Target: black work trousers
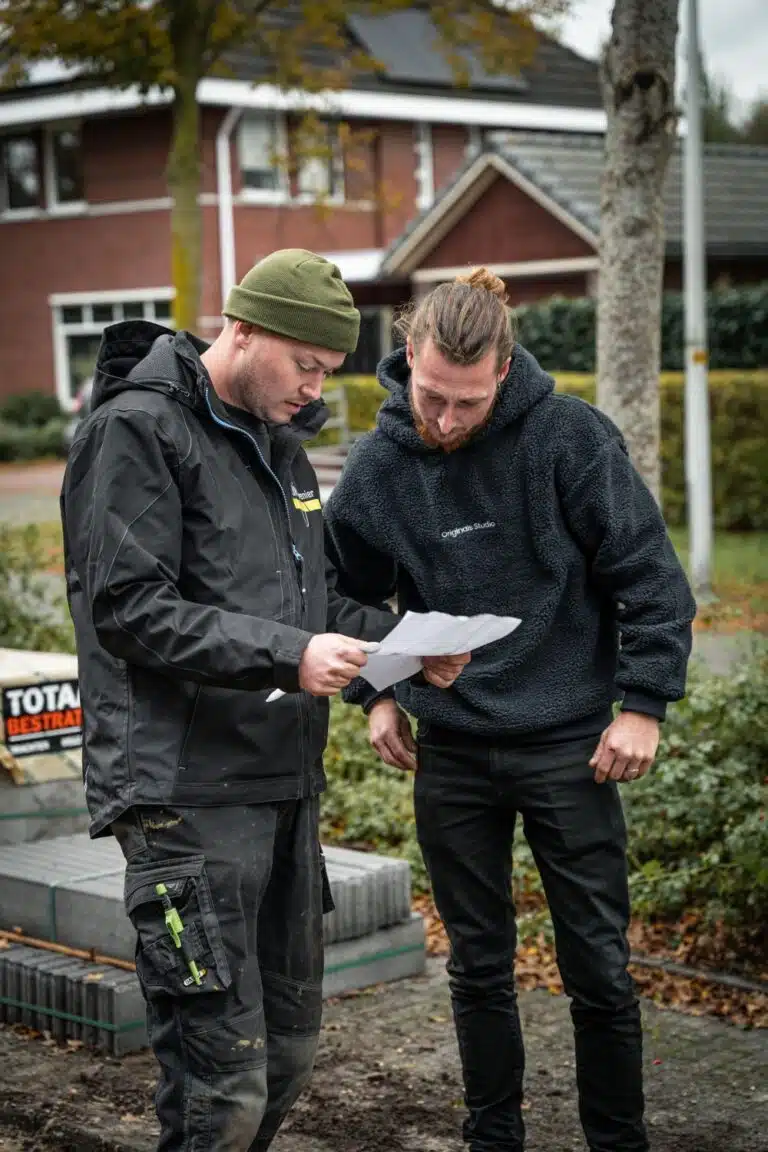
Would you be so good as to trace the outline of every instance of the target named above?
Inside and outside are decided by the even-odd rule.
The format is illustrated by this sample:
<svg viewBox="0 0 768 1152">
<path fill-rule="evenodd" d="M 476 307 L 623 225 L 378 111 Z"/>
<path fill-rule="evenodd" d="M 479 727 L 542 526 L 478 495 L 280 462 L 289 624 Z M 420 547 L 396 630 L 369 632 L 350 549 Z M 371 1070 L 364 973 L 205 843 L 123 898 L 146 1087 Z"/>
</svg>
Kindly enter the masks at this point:
<svg viewBox="0 0 768 1152">
<path fill-rule="evenodd" d="M 328 894 L 318 835 L 318 797 L 304 800 L 249 806 L 132 809 L 112 826 L 126 858 L 125 905 L 137 932 L 136 964 L 147 1008 L 149 1038 L 160 1066 L 156 1105 L 161 1131 L 157 1152 L 265 1152 L 285 1116 L 311 1076 L 320 1026 L 323 966 L 322 913 Z M 177 948 L 165 914 L 168 900 L 182 922 Z M 156 888 L 165 885 L 166 909 Z"/>
<path fill-rule="evenodd" d="M 472 1152 L 521 1152 L 525 1144 L 522 1111 L 524 1052 L 514 981 L 516 925 L 511 889 L 511 849 L 517 812 L 541 875 L 554 925 L 558 964 L 571 1003 L 581 1123 L 591 1152 L 646 1152 L 648 1144 L 643 1121 L 642 1043 L 639 1007 L 627 969 L 629 908 L 625 824 L 616 784 L 595 784 L 589 762 L 598 738 L 516 749 L 453 731 L 422 725 L 419 732 L 415 808 L 419 841 L 432 884 L 435 902 L 450 940 L 449 978 L 468 1112 L 463 1135 Z"/>
</svg>

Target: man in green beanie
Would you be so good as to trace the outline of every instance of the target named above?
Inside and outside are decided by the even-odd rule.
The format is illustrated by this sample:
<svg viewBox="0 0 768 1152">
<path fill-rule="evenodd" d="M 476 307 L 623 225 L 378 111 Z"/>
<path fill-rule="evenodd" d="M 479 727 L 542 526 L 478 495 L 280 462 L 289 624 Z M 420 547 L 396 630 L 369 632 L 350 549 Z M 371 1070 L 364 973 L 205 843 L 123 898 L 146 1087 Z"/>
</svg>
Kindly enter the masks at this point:
<svg viewBox="0 0 768 1152">
<path fill-rule="evenodd" d="M 69 602 L 76 631 L 84 722 L 84 780 L 93 837 L 114 833 L 126 858 L 125 901 L 137 934 L 136 969 L 147 1004 L 149 1037 L 161 1068 L 157 1104 L 162 1152 L 260 1152 L 269 1146 L 284 1116 L 311 1075 L 320 1022 L 323 965 L 322 916 L 331 899 L 317 831 L 329 697 L 350 683 L 367 661 L 366 651 L 391 629 L 395 619 L 387 609 L 367 608 L 338 594 L 325 562 L 318 482 L 301 444 L 319 430 L 327 413 L 320 399 L 324 379 L 356 348 L 360 317 L 336 266 L 308 251 L 276 251 L 254 267 L 228 296 L 224 329 L 212 345 L 145 321 L 127 321 L 105 329 L 93 387 L 93 412 L 81 425 L 69 455 L 61 499 Z M 462 658 L 426 661 L 426 677 L 448 687 L 460 670 Z"/>
</svg>

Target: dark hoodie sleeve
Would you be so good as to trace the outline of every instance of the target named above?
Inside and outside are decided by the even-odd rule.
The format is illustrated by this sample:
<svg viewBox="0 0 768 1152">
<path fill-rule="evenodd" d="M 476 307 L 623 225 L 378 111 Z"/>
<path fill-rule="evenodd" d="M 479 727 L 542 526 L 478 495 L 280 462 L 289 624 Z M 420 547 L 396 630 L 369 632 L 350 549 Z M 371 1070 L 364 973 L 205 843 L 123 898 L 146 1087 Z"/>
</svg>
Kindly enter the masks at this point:
<svg viewBox="0 0 768 1152">
<path fill-rule="evenodd" d="M 395 562 L 368 543 L 347 521 L 344 514 L 345 507 L 360 507 L 354 496 L 356 484 L 348 465 L 324 510 L 325 524 L 326 558 L 332 577 L 336 597 L 341 593 L 353 597 L 355 601 L 385 609 L 387 602 L 396 594 L 397 567 Z M 378 692 L 362 678 L 356 678 L 343 692 L 344 702 L 361 705 L 366 713 L 379 698 L 394 697 L 394 688 Z M 331 602 L 331 592 L 329 588 L 329 606 Z"/>
<path fill-rule="evenodd" d="M 256 690 L 277 687 L 289 692 L 298 691 L 298 665 L 312 634 L 276 622 L 186 600 L 179 589 L 182 560 L 182 506 L 177 480 L 178 457 L 176 448 L 150 413 L 114 411 L 94 423 L 86 437 L 74 445 L 65 476 L 62 505 L 69 558 L 91 606 L 93 624 L 100 644 L 117 659 L 205 684 Z"/>
<path fill-rule="evenodd" d="M 569 528 L 590 563 L 592 582 L 612 603 L 621 634 L 616 683 L 624 693 L 622 708 L 664 718 L 667 702 L 680 699 L 684 695 L 687 664 L 692 645 L 692 621 L 697 607 L 667 531 L 659 506 L 630 461 L 621 433 L 602 414 L 575 400 L 575 424 L 568 427 L 557 473 L 562 508 Z"/>
</svg>

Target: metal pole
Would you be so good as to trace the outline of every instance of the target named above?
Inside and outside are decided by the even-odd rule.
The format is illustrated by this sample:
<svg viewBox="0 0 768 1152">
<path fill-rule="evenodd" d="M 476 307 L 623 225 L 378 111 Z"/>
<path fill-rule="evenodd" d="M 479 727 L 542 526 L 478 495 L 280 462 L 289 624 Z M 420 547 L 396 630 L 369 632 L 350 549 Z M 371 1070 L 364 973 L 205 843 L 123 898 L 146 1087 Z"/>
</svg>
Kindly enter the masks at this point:
<svg viewBox="0 0 768 1152">
<path fill-rule="evenodd" d="M 686 134 L 684 148 L 684 264 L 686 364 L 685 389 L 685 453 L 691 580 L 696 598 L 701 602 L 712 598 L 712 561 L 713 543 L 706 303 L 706 256 L 704 226 L 704 175 L 702 149 L 701 79 L 697 0 L 687 0 L 687 69 Z"/>
</svg>

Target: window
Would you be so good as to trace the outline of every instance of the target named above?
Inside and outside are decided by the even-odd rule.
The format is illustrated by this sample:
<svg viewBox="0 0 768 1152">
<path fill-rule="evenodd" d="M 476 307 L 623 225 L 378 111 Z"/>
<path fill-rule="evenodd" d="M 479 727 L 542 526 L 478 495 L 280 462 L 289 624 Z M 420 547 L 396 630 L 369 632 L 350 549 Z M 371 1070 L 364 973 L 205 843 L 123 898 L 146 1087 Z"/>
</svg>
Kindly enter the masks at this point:
<svg viewBox="0 0 768 1152">
<path fill-rule="evenodd" d="M 49 191 L 49 209 L 59 205 L 68 205 L 83 202 L 84 196 L 81 138 L 79 127 L 65 127 L 50 130 L 49 171 L 50 182 Z"/>
<path fill-rule="evenodd" d="M 249 192 L 264 194 L 271 198 L 285 190 L 285 162 L 284 131 L 281 120 L 275 115 L 262 115 L 247 115 L 241 122 L 238 137 L 238 150 L 243 188 Z"/>
<path fill-rule="evenodd" d="M 348 355 L 338 375 L 373 375 L 381 358 L 392 350 L 392 309 L 387 307 L 362 307 L 359 340 L 355 352 Z"/>
<path fill-rule="evenodd" d="M 9 214 L 34 213 L 41 210 L 55 211 L 84 205 L 84 195 L 81 138 L 79 127 L 71 125 L 55 125 L 38 134 L 10 135 L 0 138 L 0 211 Z"/>
<path fill-rule="evenodd" d="M 146 319 L 172 327 L 171 313 L 173 292 L 170 288 L 145 292 L 139 291 L 126 294 L 118 292 L 107 292 L 91 298 L 81 295 L 52 297 L 57 394 L 64 411 L 72 410 L 74 398 L 82 384 L 93 372 L 103 331 L 109 324 L 128 319 Z"/>
<path fill-rule="evenodd" d="M 320 135 L 315 134 L 301 138 L 298 146 L 303 155 L 298 156 L 297 190 L 300 197 L 316 200 L 328 199 L 341 200 L 344 194 L 343 157 L 337 124 L 326 122 L 321 127 Z"/>
<path fill-rule="evenodd" d="M 40 151 L 37 137 L 30 135 L 6 136 L 2 141 L 1 163 L 3 184 L 1 209 L 7 212 L 21 212 L 39 209 L 42 205 L 42 192 Z"/>
</svg>

